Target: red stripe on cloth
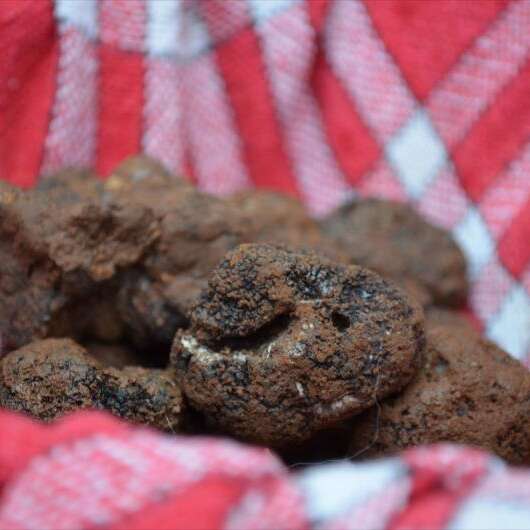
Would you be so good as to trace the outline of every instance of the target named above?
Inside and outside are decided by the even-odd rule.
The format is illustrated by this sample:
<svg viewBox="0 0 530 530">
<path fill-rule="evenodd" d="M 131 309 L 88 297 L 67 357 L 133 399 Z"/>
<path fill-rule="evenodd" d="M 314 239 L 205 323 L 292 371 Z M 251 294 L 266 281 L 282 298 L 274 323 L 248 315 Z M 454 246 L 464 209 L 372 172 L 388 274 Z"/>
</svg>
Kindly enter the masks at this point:
<svg viewBox="0 0 530 530">
<path fill-rule="evenodd" d="M 317 33 L 321 31 L 323 27 L 330 4 L 330 0 L 313 0 L 306 3 L 310 20 Z"/>
<path fill-rule="evenodd" d="M 106 176 L 119 163 L 128 156 L 138 153 L 141 149 L 141 142 L 143 119 L 144 89 L 144 60 L 142 55 L 130 52 L 122 51 L 110 46 L 102 44 L 100 50 L 99 126 L 97 160 L 97 169 L 99 174 Z"/>
<path fill-rule="evenodd" d="M 159 530 L 185 529 L 190 530 L 203 530 L 209 528 L 225 528 L 232 508 L 240 498 L 247 485 L 240 480 L 217 476 L 207 477 L 176 495 L 170 495 L 130 515 L 113 522 L 108 526 L 108 530 L 115 529 L 143 530 L 147 528 L 155 528 Z"/>
<path fill-rule="evenodd" d="M 456 149 L 453 156 L 463 186 L 471 197 L 477 202 L 507 164 L 513 159 L 530 136 L 530 106 L 528 102 L 530 91 L 530 60 L 527 60 L 520 73 L 500 94 L 498 98 L 475 125 L 467 137 Z"/>
<path fill-rule="evenodd" d="M 130 436 L 130 429 L 128 425 L 118 421 L 110 415 L 97 411 L 79 411 L 54 421 L 53 426 L 44 424 L 18 412 L 14 412 L 4 409 L 0 409 L 0 432 L 2 432 L 2 442 L 0 446 L 0 489 L 5 481 L 10 480 L 23 470 L 33 458 L 39 455 L 48 453 L 54 445 L 69 445 L 98 433 L 103 433 L 121 438 Z"/>
<path fill-rule="evenodd" d="M 196 185 L 198 184 L 198 179 L 196 174 L 196 170 L 193 163 L 193 159 L 190 146 L 189 139 L 189 133 L 187 128 L 183 126 L 183 138 L 184 142 L 183 157 L 183 176 L 187 178 L 191 182 Z"/>
<path fill-rule="evenodd" d="M 50 112 L 53 102 L 58 54 L 58 47 L 51 3 L 38 0 L 23 2 L 16 0 L 4 0 L 0 8 L 0 48 L 3 53 L 0 62 L 0 178 L 23 187 L 31 186 L 40 170 L 45 136 L 49 125 Z"/>
<path fill-rule="evenodd" d="M 419 0 L 388 0 L 384 1 L 374 0 L 363 0 L 382 40 L 400 68 L 410 87 L 420 100 L 425 99 L 437 82 L 444 78 L 465 51 L 484 31 L 506 5 L 506 0 L 490 0 L 486 2 L 458 0 L 431 1 Z"/>
<path fill-rule="evenodd" d="M 401 513 L 396 516 L 389 526 L 389 530 L 420 530 L 427 528 L 434 530 L 443 529 L 447 527 L 459 506 L 476 486 L 479 480 L 487 470 L 487 454 L 475 449 L 467 448 L 459 452 L 449 445 L 441 444 L 427 447 L 412 448 L 402 454 L 402 458 L 410 467 L 412 486 L 408 502 Z"/>
<path fill-rule="evenodd" d="M 324 126 L 331 147 L 348 181 L 356 185 L 362 176 L 373 166 L 380 154 L 379 146 L 372 137 L 368 129 L 361 119 L 344 87 L 330 68 L 323 55 L 319 53 L 315 62 L 312 84 L 321 108 L 321 112 Z"/>
<path fill-rule="evenodd" d="M 427 528 L 430 530 L 436 530 L 445 528 L 448 521 L 455 511 L 456 500 L 454 495 L 446 491 L 435 491 L 430 493 L 420 500 L 411 501 L 400 516 L 391 525 L 389 530 L 421 530 Z"/>
<path fill-rule="evenodd" d="M 252 181 L 256 186 L 279 190 L 295 195 L 298 194 L 297 184 L 289 161 L 282 144 L 282 133 L 269 87 L 258 41 L 255 32 L 250 29 L 246 29 L 217 48 L 216 57 L 220 72 L 224 80 L 235 117 L 236 124 L 241 132 L 242 138 L 247 140 L 244 144 L 244 153 Z"/>
<path fill-rule="evenodd" d="M 530 265 L 530 197 L 518 214 L 514 217 L 510 226 L 503 236 L 498 246 L 498 252 L 500 257 L 507 268 L 512 274 L 516 278 L 520 277 L 525 270 L 527 265 Z"/>
</svg>

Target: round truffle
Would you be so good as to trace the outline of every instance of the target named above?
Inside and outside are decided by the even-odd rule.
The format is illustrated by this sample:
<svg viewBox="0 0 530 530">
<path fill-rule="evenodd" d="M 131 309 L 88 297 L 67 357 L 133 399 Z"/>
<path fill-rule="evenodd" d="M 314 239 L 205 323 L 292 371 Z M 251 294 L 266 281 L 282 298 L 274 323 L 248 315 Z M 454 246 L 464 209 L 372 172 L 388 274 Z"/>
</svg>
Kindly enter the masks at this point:
<svg viewBox="0 0 530 530">
<path fill-rule="evenodd" d="M 351 454 L 368 457 L 383 456 L 415 445 L 442 442 L 449 442 L 473 445 L 487 449 L 514 464 L 530 464 L 530 373 L 519 363 L 492 343 L 482 338 L 474 331 L 466 330 L 464 326 L 428 325 L 425 363 L 411 384 L 399 395 L 381 402 L 379 406 L 352 420 Z"/>
<path fill-rule="evenodd" d="M 423 219 L 407 205 L 374 199 L 353 202 L 342 207 L 322 222 L 322 227 L 327 234 L 340 244 L 342 250 L 348 254 L 352 263 L 367 267 L 407 288 L 415 282 L 419 285 L 411 289 L 417 291 L 419 299 L 426 298 L 420 289 L 425 289 L 436 305 L 460 306 L 465 300 L 467 292 L 466 263 L 462 252 L 446 231 L 433 226 Z"/>
<path fill-rule="evenodd" d="M 191 316 L 191 329 L 178 331 L 174 341 L 171 359 L 178 383 L 191 404 L 205 415 L 212 425 L 241 438 L 274 446 L 283 446 L 307 439 L 315 433 L 373 405 L 376 400 L 397 391 L 407 384 L 417 370 L 424 344 L 423 315 L 421 308 L 399 289 L 372 272 L 359 267 L 339 265 L 313 253 L 301 253 L 269 245 L 251 244 L 241 246 L 228 254 L 210 276 L 208 284 Z"/>
<path fill-rule="evenodd" d="M 0 362 L 0 406 L 13 410 L 25 412 L 44 421 L 50 421 L 71 411 L 90 408 L 106 410 L 131 422 L 153 426 L 168 431 L 178 431 L 182 419 L 183 403 L 181 393 L 174 380 L 167 372 L 136 367 L 120 369 L 103 367 L 96 359 L 90 357 L 84 349 L 70 339 L 44 339 L 30 344 L 5 356 Z"/>
</svg>

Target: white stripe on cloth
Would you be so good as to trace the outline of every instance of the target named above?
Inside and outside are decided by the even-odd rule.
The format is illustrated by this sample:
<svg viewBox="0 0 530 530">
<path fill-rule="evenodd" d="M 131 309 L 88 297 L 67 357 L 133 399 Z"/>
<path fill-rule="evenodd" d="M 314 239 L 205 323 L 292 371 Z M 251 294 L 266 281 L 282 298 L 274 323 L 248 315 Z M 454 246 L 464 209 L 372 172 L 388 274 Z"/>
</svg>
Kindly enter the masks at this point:
<svg viewBox="0 0 530 530">
<path fill-rule="evenodd" d="M 408 492 L 407 468 L 397 459 L 386 459 L 367 463 L 353 463 L 346 461 L 321 465 L 310 468 L 302 472 L 297 478 L 298 483 L 302 490 L 305 499 L 306 509 L 311 522 L 317 527 L 321 525 L 325 526 L 335 520 L 345 518 L 350 522 L 366 515 L 365 509 L 373 500 L 388 498 L 390 513 L 393 508 L 395 499 L 386 493 L 393 484 L 398 484 L 400 490 L 406 496 Z M 372 520 L 373 525 L 369 528 L 384 528 L 387 516 L 391 514 L 381 506 Z"/>
<path fill-rule="evenodd" d="M 96 45 L 84 32 L 64 21 L 59 27 L 60 37 L 60 51 L 55 98 L 52 108 L 52 115 L 45 141 L 43 161 L 40 173 L 46 175 L 67 166 L 88 167 L 94 165 L 96 144 L 97 126 L 98 70 Z"/>
<path fill-rule="evenodd" d="M 293 163 L 295 175 L 306 203 L 313 214 L 322 215 L 330 211 L 343 201 L 348 188 L 346 183 L 325 137 L 317 104 L 308 87 L 307 79 L 315 52 L 312 28 L 303 4 L 297 4 L 261 24 L 256 28 L 261 40 L 264 57 L 273 93 L 284 131 L 288 155 Z"/>
<path fill-rule="evenodd" d="M 88 38 L 94 39 L 98 34 L 98 0 L 55 0 L 54 13 L 61 25 L 72 26 L 83 31 Z"/>
<path fill-rule="evenodd" d="M 249 178 L 242 156 L 241 141 L 235 127 L 234 117 L 228 103 L 224 85 L 212 54 L 206 54 L 185 65 L 182 76 L 183 98 L 186 104 L 183 110 L 195 172 L 199 187 L 208 192 L 221 195 L 228 195 L 249 186 Z"/>
<path fill-rule="evenodd" d="M 455 530 L 473 530 L 477 529 L 492 530 L 506 529 L 515 530 L 527 530 L 530 526 L 530 474 L 527 468 L 508 468 L 496 460 L 492 460 L 490 471 L 480 483 L 461 504 L 448 525 L 448 529 Z"/>
<path fill-rule="evenodd" d="M 197 5 L 176 0 L 151 0 L 146 3 L 147 11 L 147 36 L 146 45 L 148 54 L 152 56 L 175 57 L 186 60 L 194 58 L 208 50 L 211 45 L 211 40 L 206 25 L 200 18 Z"/>
<path fill-rule="evenodd" d="M 146 59 L 145 86 L 145 95 L 143 149 L 145 153 L 159 160 L 171 171 L 176 174 L 182 174 L 184 170 L 184 150 L 185 132 L 182 116 L 182 65 L 171 58 L 151 57 Z"/>
<path fill-rule="evenodd" d="M 519 505 L 508 502 L 504 502 L 493 499 L 484 499 L 482 500 L 474 500 L 464 503 L 449 525 L 448 530 L 499 530 L 503 529 L 518 530 L 528 530 L 530 527 L 530 506 Z"/>
<path fill-rule="evenodd" d="M 152 56 L 175 56 L 179 49 L 179 34 L 181 26 L 182 12 L 183 7 L 182 3 L 174 0 L 151 0 L 146 2 L 147 14 L 146 46 L 148 54 Z"/>
</svg>

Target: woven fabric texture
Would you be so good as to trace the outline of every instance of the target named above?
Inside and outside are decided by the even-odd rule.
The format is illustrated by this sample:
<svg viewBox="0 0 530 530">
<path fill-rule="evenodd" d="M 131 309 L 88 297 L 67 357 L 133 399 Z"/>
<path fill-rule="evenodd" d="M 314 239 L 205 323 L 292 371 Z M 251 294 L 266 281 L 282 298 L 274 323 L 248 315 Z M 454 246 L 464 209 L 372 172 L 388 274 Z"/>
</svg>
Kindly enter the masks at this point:
<svg viewBox="0 0 530 530">
<path fill-rule="evenodd" d="M 178 529 L 193 530 L 217 529 L 238 530 L 265 529 L 387 530 L 458 529 L 527 529 L 530 521 L 530 471 L 506 467 L 502 462 L 478 450 L 450 445 L 427 446 L 406 451 L 399 457 L 358 464 L 345 462 L 322 464 L 291 474 L 269 451 L 215 438 L 187 438 L 158 434 L 146 429 L 133 428 L 98 412 L 77 413 L 50 426 L 42 426 L 14 414 L 2 412 L 0 416 L 2 439 L 0 446 L 0 525 L 2 529 L 68 530 L 76 528 Z"/>
</svg>

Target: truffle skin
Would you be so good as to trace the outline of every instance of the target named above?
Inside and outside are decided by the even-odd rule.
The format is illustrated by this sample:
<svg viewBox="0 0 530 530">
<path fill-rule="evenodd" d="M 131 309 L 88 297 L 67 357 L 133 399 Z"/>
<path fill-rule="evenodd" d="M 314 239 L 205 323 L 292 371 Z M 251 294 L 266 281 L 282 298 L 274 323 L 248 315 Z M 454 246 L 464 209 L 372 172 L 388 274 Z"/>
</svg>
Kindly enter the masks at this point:
<svg viewBox="0 0 530 530">
<path fill-rule="evenodd" d="M 27 413 L 44 421 L 50 421 L 74 410 L 91 408 L 107 410 L 115 415 L 135 423 L 148 425 L 171 431 L 178 431 L 182 417 L 182 397 L 179 389 L 167 372 L 137 367 L 129 367 L 122 369 L 106 368 L 87 354 L 85 350 L 70 339 L 44 339 L 30 344 L 5 356 L 0 362 L 0 406 Z"/>
<path fill-rule="evenodd" d="M 342 207 L 322 222 L 322 226 L 325 232 L 339 243 L 343 251 L 349 254 L 351 262 L 371 269 L 405 287 L 407 282 L 416 282 L 431 294 L 434 304 L 440 305 L 457 306 L 464 302 L 467 294 L 466 265 L 462 252 L 447 232 L 426 222 L 407 205 L 374 199 L 351 202 Z"/>
<path fill-rule="evenodd" d="M 106 284 L 115 277 L 120 270 L 137 262 L 158 236 L 158 227 L 152 211 L 140 206 L 126 206 L 118 201 L 104 202 L 82 198 L 69 189 L 59 186 L 53 190 L 24 192 L 9 190 L 4 185 L 0 194 L 0 303 L 0 335 L 7 350 L 15 349 L 36 339 L 48 336 L 57 320 L 64 321 L 65 315 L 60 313 L 81 298 L 85 299 L 93 293 L 100 293 Z"/>
<path fill-rule="evenodd" d="M 238 211 L 220 199 L 200 192 L 176 177 L 154 170 L 151 162 L 141 159 L 132 164 L 128 160 L 118 167 L 105 184 L 105 195 L 119 198 L 131 204 L 152 208 L 160 228 L 160 238 L 144 260 L 142 266 L 128 272 L 117 299 L 117 306 L 125 321 L 133 340 L 138 347 L 145 347 L 153 343 L 170 345 L 177 328 L 186 325 L 189 312 L 207 281 L 207 276 L 228 251 L 247 239 L 248 223 Z"/>
<path fill-rule="evenodd" d="M 211 275 L 208 284 L 191 316 L 191 329 L 177 332 L 172 350 L 171 362 L 182 390 L 191 404 L 205 415 L 212 425 L 247 440 L 279 447 L 303 441 L 315 433 L 373 405 L 375 400 L 397 391 L 410 381 L 418 366 L 424 344 L 423 311 L 399 289 L 370 271 L 354 266 L 342 266 L 312 253 L 298 253 L 274 246 L 252 244 L 241 246 L 228 254 Z"/>
<path fill-rule="evenodd" d="M 349 263 L 348 255 L 341 251 L 331 238 L 324 235 L 317 222 L 310 218 L 301 202 L 289 196 L 266 190 L 247 190 L 232 196 L 229 200 L 230 204 L 247 216 L 252 228 L 251 238 L 244 243 L 258 243 L 279 244 L 300 249 L 309 249 L 334 261 L 342 263 Z"/>
<path fill-rule="evenodd" d="M 473 445 L 489 450 L 513 464 L 530 464 L 530 374 L 522 365 L 492 343 L 479 337 L 477 333 L 458 326 L 427 326 L 427 342 L 425 363 L 414 381 L 399 395 L 382 402 L 378 411 L 376 407 L 352 421 L 351 454 L 367 457 L 383 456 L 415 445 L 442 442 L 449 442 Z"/>
</svg>

